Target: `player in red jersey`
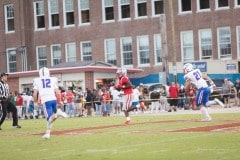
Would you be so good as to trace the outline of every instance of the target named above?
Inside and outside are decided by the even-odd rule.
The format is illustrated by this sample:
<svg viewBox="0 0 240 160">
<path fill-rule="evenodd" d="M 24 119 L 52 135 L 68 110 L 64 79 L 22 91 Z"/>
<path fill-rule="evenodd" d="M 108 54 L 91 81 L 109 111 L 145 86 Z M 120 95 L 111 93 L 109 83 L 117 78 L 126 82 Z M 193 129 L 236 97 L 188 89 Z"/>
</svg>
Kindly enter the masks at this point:
<svg viewBox="0 0 240 160">
<path fill-rule="evenodd" d="M 125 114 L 126 119 L 125 124 L 130 124 L 131 120 L 129 114 L 130 111 L 132 111 L 138 107 L 136 106 L 132 106 L 133 92 L 133 87 L 128 77 L 127 76 L 127 70 L 124 68 L 119 68 L 116 73 L 117 79 L 116 78 L 115 88 L 119 90 L 123 91 L 123 97 L 122 95 L 123 100 L 123 104 L 122 109 Z"/>
</svg>

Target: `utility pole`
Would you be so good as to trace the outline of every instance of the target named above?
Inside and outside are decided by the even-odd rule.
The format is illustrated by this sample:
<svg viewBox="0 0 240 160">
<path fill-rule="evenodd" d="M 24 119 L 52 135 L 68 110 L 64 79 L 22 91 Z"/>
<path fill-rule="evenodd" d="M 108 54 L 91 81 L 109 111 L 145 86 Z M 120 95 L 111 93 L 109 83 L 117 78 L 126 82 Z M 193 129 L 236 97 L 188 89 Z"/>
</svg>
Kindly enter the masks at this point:
<svg viewBox="0 0 240 160">
<path fill-rule="evenodd" d="M 176 69 L 177 71 L 176 66 L 176 51 L 175 36 L 175 29 L 174 16 L 173 7 L 173 3 L 172 1 L 174 0 L 170 0 L 168 1 L 169 3 L 170 19 L 171 21 L 171 27 L 172 43 L 172 63 L 173 67 L 172 65 L 173 68 L 174 82 L 177 83 L 177 74 Z"/>
<path fill-rule="evenodd" d="M 163 72 L 165 72 L 165 78 L 164 76 L 166 84 L 170 83 L 169 82 L 169 74 L 168 59 L 167 41 L 167 37 L 166 24 L 166 15 L 164 14 L 160 16 L 160 27 L 162 28 L 160 28 L 162 48 L 162 60 L 163 68 Z"/>
</svg>

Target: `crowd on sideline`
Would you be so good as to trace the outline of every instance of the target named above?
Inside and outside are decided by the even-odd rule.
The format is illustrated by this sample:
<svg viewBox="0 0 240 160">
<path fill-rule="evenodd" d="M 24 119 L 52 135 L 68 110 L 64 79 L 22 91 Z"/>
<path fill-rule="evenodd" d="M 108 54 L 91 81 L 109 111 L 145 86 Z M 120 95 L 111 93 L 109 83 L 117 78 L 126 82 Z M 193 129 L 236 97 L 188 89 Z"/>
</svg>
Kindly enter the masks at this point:
<svg viewBox="0 0 240 160">
<path fill-rule="evenodd" d="M 66 89 L 60 87 L 62 100 L 64 105 L 59 107 L 70 117 L 95 116 L 105 116 L 118 115 L 122 114 L 122 98 L 123 92 L 116 90 L 113 83 L 102 88 L 90 90 L 87 87 L 85 92 L 80 88 L 74 88 L 70 87 Z M 187 95 L 184 89 L 184 84 L 176 84 L 172 82 L 167 91 L 165 85 L 150 92 L 147 87 L 142 84 L 138 86 L 134 87 L 134 95 L 139 97 L 140 106 L 138 110 L 134 111 L 136 113 L 140 112 L 144 113 L 148 113 L 169 112 L 176 111 L 180 109 L 189 110 L 196 110 L 196 101 L 195 97 L 196 93 L 196 88 L 192 85 Z M 33 96 L 31 92 L 27 93 L 20 93 L 16 91 L 14 93 L 10 93 L 11 102 L 16 106 L 19 119 L 31 119 L 44 118 L 42 107 L 40 103 L 34 103 Z M 235 83 L 233 83 L 227 79 L 224 79 L 223 82 L 221 94 L 221 100 L 224 104 L 224 107 L 227 108 L 231 107 L 230 98 L 234 98 L 234 105 L 240 107 L 240 101 L 239 103 L 240 93 L 240 79 L 237 79 Z M 7 118 L 12 117 L 9 114 Z"/>
</svg>

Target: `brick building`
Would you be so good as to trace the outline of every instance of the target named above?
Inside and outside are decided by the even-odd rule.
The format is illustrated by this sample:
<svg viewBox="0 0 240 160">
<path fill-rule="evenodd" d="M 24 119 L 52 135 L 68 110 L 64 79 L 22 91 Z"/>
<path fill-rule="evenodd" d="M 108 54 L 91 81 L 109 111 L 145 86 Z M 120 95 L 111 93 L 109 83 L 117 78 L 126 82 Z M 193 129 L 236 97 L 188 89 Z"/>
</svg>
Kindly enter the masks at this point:
<svg viewBox="0 0 240 160">
<path fill-rule="evenodd" d="M 182 84 L 182 67 L 184 63 L 191 62 L 197 67 L 208 73 L 213 78 L 218 78 L 227 77 L 234 80 L 239 76 L 240 42 L 240 0 L 234 0 L 114 0 L 1 0 L 0 17 L 0 70 L 11 73 L 9 80 L 18 86 L 19 90 L 24 90 L 30 86 L 32 78 L 37 75 L 37 70 L 44 66 L 51 67 L 56 75 L 60 77 L 60 82 L 66 86 L 69 82 L 75 81 L 80 78 L 74 78 L 76 73 L 83 77 L 80 86 L 85 87 L 96 87 L 96 81 L 102 77 L 112 79 L 115 77 L 114 72 L 114 68 L 123 66 L 131 70 L 130 77 L 135 84 L 151 82 L 163 82 L 176 80 Z M 101 62 L 105 67 L 112 68 L 112 73 L 107 73 L 97 70 L 86 70 L 82 69 L 82 62 L 91 62 L 91 65 L 96 61 Z M 66 69 L 77 66 L 70 66 L 74 63 L 79 64 L 79 70 L 70 70 Z M 59 64 L 63 67 L 60 69 L 56 69 Z M 93 82 L 86 84 L 89 78 Z M 68 70 L 68 74 L 63 70 Z M 133 73 L 139 72 L 144 71 L 138 74 Z"/>
</svg>

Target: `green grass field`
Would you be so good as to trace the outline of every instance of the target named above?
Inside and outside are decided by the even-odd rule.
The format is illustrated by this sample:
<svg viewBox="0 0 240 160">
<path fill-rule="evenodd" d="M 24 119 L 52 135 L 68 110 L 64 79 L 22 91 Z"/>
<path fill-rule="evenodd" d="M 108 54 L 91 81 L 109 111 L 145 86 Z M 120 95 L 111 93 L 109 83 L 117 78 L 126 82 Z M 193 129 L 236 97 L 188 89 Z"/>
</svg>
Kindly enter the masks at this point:
<svg viewBox="0 0 240 160">
<path fill-rule="evenodd" d="M 25 120 L 20 120 L 21 129 L 15 129 L 11 128 L 12 121 L 8 120 L 5 121 L 0 132 L 0 160 L 73 160 L 77 159 L 84 160 L 240 160 L 240 133 L 239 135 L 240 126 L 222 128 L 209 131 L 188 131 L 180 132 L 179 130 L 226 124 L 240 123 L 240 117 L 239 113 L 216 113 L 210 115 L 214 118 L 212 122 L 198 122 L 202 118 L 202 114 L 178 114 L 172 115 L 168 114 L 160 115 L 131 115 L 133 122 L 130 126 L 122 124 L 125 120 L 124 116 L 102 117 L 69 118 L 65 119 L 61 118 L 56 121 L 53 127 L 51 138 L 50 140 L 41 139 L 46 127 L 46 123 L 44 119 Z"/>
</svg>

